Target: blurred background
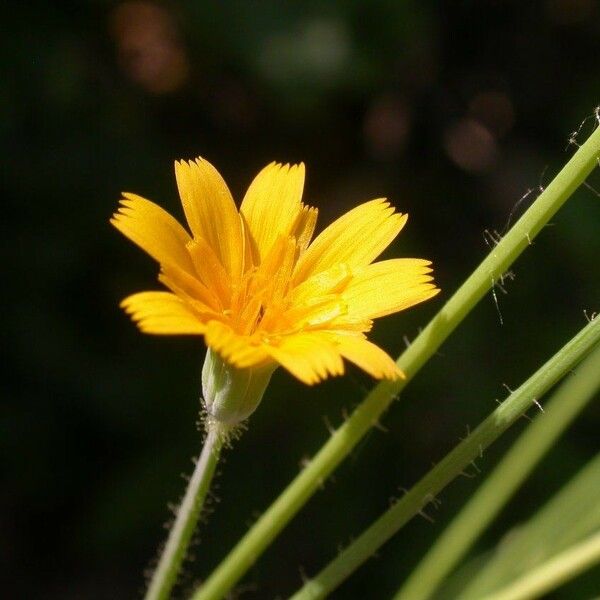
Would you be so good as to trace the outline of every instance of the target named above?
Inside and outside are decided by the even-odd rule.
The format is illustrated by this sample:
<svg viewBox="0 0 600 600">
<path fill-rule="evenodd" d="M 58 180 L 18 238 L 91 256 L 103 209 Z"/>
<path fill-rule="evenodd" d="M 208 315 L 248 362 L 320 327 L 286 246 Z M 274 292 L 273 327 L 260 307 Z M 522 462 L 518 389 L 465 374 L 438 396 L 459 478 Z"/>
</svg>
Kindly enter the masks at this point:
<svg viewBox="0 0 600 600">
<path fill-rule="evenodd" d="M 269 161 L 306 161 L 308 174 L 304 200 L 319 207 L 321 226 L 362 201 L 386 195 L 400 211 L 411 213 L 409 224 L 387 255 L 431 258 L 443 293 L 431 302 L 378 323 L 373 337 L 396 356 L 487 253 L 492 237 L 520 215 L 575 150 L 569 139 L 585 119 L 577 139 L 584 140 L 594 126 L 593 112 L 600 99 L 600 6 L 593 0 L 549 0 L 542 2 L 240 2 L 134 0 L 126 2 L 8 2 L 2 8 L 0 126 L 2 141 L 3 368 L 0 413 L 0 566 L 4 598 L 121 599 L 141 597 L 145 577 L 171 518 L 168 506 L 179 499 L 201 441 L 197 426 L 203 345 L 201 339 L 143 337 L 117 307 L 122 296 L 157 287 L 155 263 L 107 224 L 122 191 L 139 192 L 181 218 L 172 161 L 202 155 L 218 166 L 238 201 L 257 171 Z M 522 257 L 496 300 L 489 294 L 423 370 L 382 421 L 386 431 L 373 430 L 253 568 L 238 590 L 242 599 L 285 597 L 333 556 L 473 427 L 507 394 L 537 368 L 585 324 L 584 312 L 598 310 L 600 199 L 594 189 L 581 188 Z M 211 515 L 203 525 L 177 595 L 181 597 L 217 563 L 330 434 L 373 384 L 352 368 L 348 377 L 308 389 L 280 370 L 249 427 L 222 465 Z M 456 480 L 442 495 L 434 524 L 417 518 L 335 593 L 336 598 L 389 597 L 481 478 Z M 600 410 L 596 403 L 572 426 L 478 545 L 473 555 L 493 546 L 510 527 L 527 518 L 597 451 Z M 587 599 L 600 588 L 597 570 L 558 590 L 551 598 Z M 522 420 L 477 463 L 484 474 L 526 422 Z M 597 172 L 588 183 L 600 190 Z"/>
</svg>

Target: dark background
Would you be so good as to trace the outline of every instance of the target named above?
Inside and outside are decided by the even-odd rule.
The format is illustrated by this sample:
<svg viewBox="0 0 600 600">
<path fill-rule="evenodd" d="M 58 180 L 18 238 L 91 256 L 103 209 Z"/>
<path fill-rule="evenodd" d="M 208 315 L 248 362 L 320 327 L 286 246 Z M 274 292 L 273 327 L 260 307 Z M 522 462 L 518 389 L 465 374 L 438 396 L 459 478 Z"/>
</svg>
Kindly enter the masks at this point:
<svg viewBox="0 0 600 600">
<path fill-rule="evenodd" d="M 175 159 L 205 156 L 219 168 L 238 200 L 256 172 L 270 160 L 307 162 L 306 202 L 319 207 L 321 226 L 362 201 L 385 195 L 411 219 L 389 254 L 432 258 L 443 293 L 431 302 L 378 323 L 373 337 L 396 356 L 486 254 L 485 230 L 503 232 L 513 208 L 518 216 L 575 150 L 568 137 L 587 118 L 577 139 L 588 136 L 599 99 L 600 13 L 594 0 L 531 2 L 377 2 L 5 2 L 1 38 L 0 133 L 2 140 L 3 371 L 0 411 L 0 566 L 3 598 L 136 598 L 142 594 L 145 571 L 165 534 L 169 503 L 177 501 L 201 440 L 196 426 L 203 345 L 200 339 L 141 336 L 117 306 L 128 293 L 157 287 L 155 264 L 107 223 L 122 190 L 144 194 L 181 218 L 172 165 Z M 291 593 L 301 582 L 301 573 L 314 574 L 388 505 L 452 447 L 506 395 L 503 383 L 514 388 L 585 324 L 584 311 L 598 310 L 600 198 L 591 188 L 580 189 L 514 267 L 514 279 L 497 292 L 503 326 L 490 293 L 385 415 L 386 433 L 374 429 L 250 571 L 240 589 L 243 598 L 273 598 Z M 219 502 L 203 527 L 179 595 L 209 572 L 322 443 L 373 382 L 353 369 L 346 378 L 307 389 L 280 369 L 245 434 L 223 463 L 215 492 Z M 388 598 L 480 479 L 460 478 L 442 494 L 435 525 L 417 518 L 335 593 L 335 598 Z M 476 553 L 490 547 L 514 524 L 529 516 L 598 450 L 599 407 L 595 403 L 571 428 L 477 546 Z M 598 572 L 586 574 L 551 597 L 568 599 L 588 598 L 600 588 Z M 493 447 L 477 465 L 486 473 L 525 421 Z M 597 172 L 589 183 L 600 188 Z"/>
</svg>

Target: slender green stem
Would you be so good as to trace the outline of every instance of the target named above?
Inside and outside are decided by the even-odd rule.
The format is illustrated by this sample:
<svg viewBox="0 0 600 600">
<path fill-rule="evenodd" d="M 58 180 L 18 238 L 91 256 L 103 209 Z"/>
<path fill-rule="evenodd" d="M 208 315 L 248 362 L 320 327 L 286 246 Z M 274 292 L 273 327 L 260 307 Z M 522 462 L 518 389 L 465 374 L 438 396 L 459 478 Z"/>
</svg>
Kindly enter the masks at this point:
<svg viewBox="0 0 600 600">
<path fill-rule="evenodd" d="M 532 205 L 450 299 L 397 361 L 407 378 L 398 382 L 380 382 L 322 447 L 312 460 L 264 513 L 202 586 L 193 596 L 194 600 L 220 599 L 230 590 L 343 459 L 348 455 L 365 434 L 378 420 L 393 400 L 478 302 L 509 267 L 596 166 L 600 152 L 600 129 L 596 129 Z"/>
<path fill-rule="evenodd" d="M 600 561 L 600 531 L 587 539 L 564 551 L 503 589 L 484 597 L 483 600 L 527 600 L 540 597 L 547 592 L 572 579 L 587 569 Z"/>
<path fill-rule="evenodd" d="M 544 455 L 573 420 L 594 396 L 600 386 L 600 347 L 577 369 L 575 374 L 564 382 L 559 389 L 545 405 L 543 415 L 539 415 L 513 445 L 490 475 L 438 539 L 410 576 L 396 596 L 394 600 L 421 600 L 429 598 L 494 518 Z"/>
<path fill-rule="evenodd" d="M 153 575 L 144 600 L 167 600 L 177 579 L 178 573 L 197 523 L 217 465 L 225 433 L 217 423 L 209 425 L 201 454 L 196 463 L 194 471 L 189 481 L 185 495 L 177 512 L 176 520 L 171 530 L 157 567 Z"/>
<path fill-rule="evenodd" d="M 323 598 L 334 589 L 414 516 L 422 512 L 429 503 L 434 502 L 437 494 L 449 483 L 462 473 L 492 443 L 553 385 L 580 361 L 600 340 L 600 318 L 591 322 L 504 401 L 466 438 L 461 442 L 432 469 L 393 506 L 382 515 L 351 544 L 311 580 L 307 581 L 299 591 L 292 596 L 293 600 L 314 600 Z"/>
</svg>

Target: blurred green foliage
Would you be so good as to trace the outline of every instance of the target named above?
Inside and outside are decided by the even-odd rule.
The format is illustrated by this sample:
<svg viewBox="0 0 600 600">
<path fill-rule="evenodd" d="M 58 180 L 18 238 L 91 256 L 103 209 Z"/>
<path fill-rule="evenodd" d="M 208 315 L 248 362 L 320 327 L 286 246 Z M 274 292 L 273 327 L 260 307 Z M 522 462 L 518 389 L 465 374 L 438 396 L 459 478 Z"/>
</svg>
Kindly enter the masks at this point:
<svg viewBox="0 0 600 600">
<path fill-rule="evenodd" d="M 202 341 L 141 336 L 116 306 L 130 292 L 157 287 L 155 265 L 107 224 L 122 189 L 141 193 L 180 216 L 172 160 L 203 155 L 218 167 L 239 199 L 256 171 L 272 160 L 307 162 L 306 201 L 319 207 L 321 226 L 361 201 L 384 195 L 412 217 L 389 255 L 431 257 L 443 294 L 433 302 L 381 322 L 373 335 L 395 356 L 487 252 L 484 230 L 503 232 L 513 208 L 517 215 L 572 152 L 568 139 L 598 103 L 599 6 L 591 0 L 550 0 L 526 4 L 457 2 L 220 2 L 9 2 L 2 8 L 0 123 L 3 152 L 3 212 L 1 245 L 5 272 L 2 353 L 0 557 L 8 598 L 132 598 L 144 587 L 143 571 L 164 536 L 168 502 L 176 502 L 201 441 L 196 428 Z M 272 598 L 297 588 L 303 572 L 314 573 L 406 487 L 410 486 L 505 394 L 502 384 L 516 386 L 581 327 L 586 310 L 598 310 L 600 201 L 595 191 L 583 187 L 517 264 L 505 294 L 497 290 L 502 326 L 492 296 L 470 316 L 385 417 L 386 433 L 375 429 L 283 534 L 247 577 L 245 598 Z M 203 528 L 181 592 L 206 575 L 323 440 L 372 383 L 356 371 L 310 390 L 279 371 L 251 426 L 224 462 L 215 495 L 220 501 Z M 376 585 L 379 597 L 388 597 L 477 482 L 465 479 L 447 489 L 434 524 L 416 520 L 335 594 L 340 598 L 361 598 Z M 597 450 L 598 406 L 592 406 L 548 457 L 477 549 L 489 548 L 508 527 L 528 516 Z M 596 572 L 556 592 L 554 598 L 586 598 L 599 586 Z M 487 472 L 511 435 L 482 458 L 478 466 Z M 593 118 L 584 123 L 580 136 L 591 130 Z M 597 173 L 589 183 L 600 189 Z"/>
</svg>

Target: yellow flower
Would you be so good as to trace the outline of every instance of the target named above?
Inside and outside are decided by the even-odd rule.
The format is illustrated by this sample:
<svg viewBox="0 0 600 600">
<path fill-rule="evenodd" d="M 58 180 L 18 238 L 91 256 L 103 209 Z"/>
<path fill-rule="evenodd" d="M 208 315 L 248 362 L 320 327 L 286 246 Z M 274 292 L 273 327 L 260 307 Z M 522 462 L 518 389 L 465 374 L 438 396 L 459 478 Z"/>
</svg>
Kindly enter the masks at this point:
<svg viewBox="0 0 600 600">
<path fill-rule="evenodd" d="M 394 379 L 403 375 L 388 354 L 365 338 L 375 318 L 397 312 L 428 299 L 440 292 L 432 282 L 429 260 L 402 258 L 373 262 L 401 231 L 408 217 L 397 212 L 383 199 L 376 199 L 356 207 L 331 224 L 311 242 L 317 218 L 317 209 L 302 204 L 304 165 L 269 164 L 251 183 L 238 211 L 226 183 L 210 163 L 200 158 L 191 162 L 175 162 L 176 179 L 190 233 L 159 206 L 139 196 L 124 192 L 119 210 L 113 217 L 112 224 L 161 264 L 159 279 L 170 291 L 145 291 L 127 297 L 121 304 L 143 332 L 154 334 L 201 334 L 210 350 L 229 366 L 260 373 L 280 365 L 306 384 L 313 384 L 331 375 L 342 375 L 345 358 L 374 377 Z"/>
</svg>

